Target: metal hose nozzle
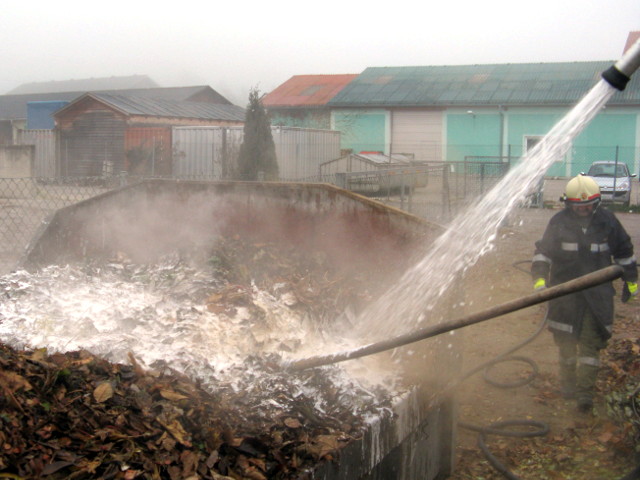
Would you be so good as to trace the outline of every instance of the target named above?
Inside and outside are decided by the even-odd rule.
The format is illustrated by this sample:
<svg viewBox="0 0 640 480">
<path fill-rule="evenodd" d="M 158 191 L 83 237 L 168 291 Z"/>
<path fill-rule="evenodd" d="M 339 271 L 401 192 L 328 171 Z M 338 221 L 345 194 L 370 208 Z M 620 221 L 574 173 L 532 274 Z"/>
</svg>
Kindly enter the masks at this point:
<svg viewBox="0 0 640 480">
<path fill-rule="evenodd" d="M 608 82 L 612 86 L 620 91 L 624 90 L 631 76 L 640 66 L 640 40 L 638 40 L 627 50 L 620 60 L 619 60 L 611 67 L 602 73 L 602 78 Z"/>
</svg>

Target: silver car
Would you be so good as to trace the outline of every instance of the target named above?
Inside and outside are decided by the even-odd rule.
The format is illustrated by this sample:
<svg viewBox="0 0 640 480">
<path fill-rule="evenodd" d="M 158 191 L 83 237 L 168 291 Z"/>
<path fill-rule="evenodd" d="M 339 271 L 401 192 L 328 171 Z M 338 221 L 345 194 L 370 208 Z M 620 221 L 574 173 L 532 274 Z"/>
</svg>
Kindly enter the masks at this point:
<svg viewBox="0 0 640 480">
<path fill-rule="evenodd" d="M 624 206 L 629 206 L 631 197 L 631 190 L 632 184 L 631 180 L 636 174 L 630 174 L 627 165 L 621 162 L 607 161 L 596 161 L 590 167 L 587 175 L 593 178 L 600 187 L 602 202 L 623 203 Z"/>
</svg>

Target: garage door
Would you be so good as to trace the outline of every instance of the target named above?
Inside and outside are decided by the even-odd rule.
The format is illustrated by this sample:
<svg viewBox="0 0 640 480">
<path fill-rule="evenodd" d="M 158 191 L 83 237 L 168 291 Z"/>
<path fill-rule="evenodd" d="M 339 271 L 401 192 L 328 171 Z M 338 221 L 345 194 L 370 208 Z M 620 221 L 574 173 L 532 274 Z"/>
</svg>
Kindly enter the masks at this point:
<svg viewBox="0 0 640 480">
<path fill-rule="evenodd" d="M 392 111 L 392 153 L 413 153 L 416 161 L 442 161 L 442 111 Z"/>
</svg>

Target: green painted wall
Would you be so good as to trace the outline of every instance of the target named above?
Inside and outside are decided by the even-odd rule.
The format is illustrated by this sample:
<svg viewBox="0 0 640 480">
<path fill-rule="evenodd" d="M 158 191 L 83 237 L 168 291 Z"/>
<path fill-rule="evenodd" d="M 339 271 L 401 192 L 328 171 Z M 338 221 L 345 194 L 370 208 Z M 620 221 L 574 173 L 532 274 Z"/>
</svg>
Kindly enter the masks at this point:
<svg viewBox="0 0 640 480">
<path fill-rule="evenodd" d="M 460 162 L 469 157 L 483 157 L 475 160 L 496 161 L 500 155 L 512 157 L 512 166 L 523 156 L 525 137 L 543 137 L 568 113 L 569 108 L 549 108 L 511 108 L 504 112 L 504 131 L 501 131 L 503 118 L 495 109 L 485 113 L 479 108 L 472 115 L 461 109 L 445 112 L 445 161 Z M 599 113 L 596 117 L 574 141 L 572 150 L 565 157 L 552 165 L 545 175 L 563 177 L 585 171 L 594 160 L 615 159 L 618 145 L 618 160 L 624 162 L 635 172 L 638 153 L 636 146 L 636 135 L 640 130 L 635 109 L 624 113 L 611 108 Z M 386 151 L 390 126 L 388 122 L 388 112 L 381 110 L 353 111 L 332 111 L 332 128 L 342 131 L 342 148 L 349 148 L 356 152 L 363 151 Z M 500 152 L 501 135 L 503 139 L 503 148 Z"/>
<path fill-rule="evenodd" d="M 617 152 L 618 161 L 626 163 L 632 173 L 636 173 L 634 164 L 636 151 L 635 147 L 637 126 L 637 116 L 633 114 L 616 114 L 602 113 L 596 116 L 575 141 L 572 153 L 572 175 L 576 175 L 581 171 L 587 171 L 590 164 L 598 160 L 616 160 L 616 146 L 618 147 Z"/>
<path fill-rule="evenodd" d="M 517 159 L 512 161 L 512 165 L 517 165 L 520 157 L 525 153 L 524 150 L 525 137 L 545 136 L 552 129 L 557 122 L 561 120 L 567 111 L 557 112 L 559 113 L 522 113 L 522 114 L 507 112 L 507 134 L 505 140 L 506 144 L 509 145 L 509 154 Z M 564 158 L 563 160 L 554 163 L 547 172 L 546 175 L 557 176 L 565 176 L 566 164 Z"/>
<path fill-rule="evenodd" d="M 386 128 L 387 114 L 383 111 L 361 112 L 344 112 L 338 111 L 333 113 L 333 128 L 342 132 L 341 139 L 341 148 L 346 149 L 352 149 L 356 153 L 362 151 L 385 151 L 386 137 Z"/>
<path fill-rule="evenodd" d="M 636 114 L 618 114 L 600 113 L 587 125 L 582 133 L 574 140 L 572 149 L 565 158 L 557 162 L 545 173 L 549 176 L 555 176 L 576 175 L 582 171 L 586 171 L 593 161 L 607 159 L 615 159 L 616 149 L 618 145 L 618 159 L 627 163 L 630 169 L 633 170 L 634 154 L 635 150 Z M 508 133 L 506 141 L 511 147 L 511 155 L 518 157 L 523 156 L 523 144 L 525 136 L 546 135 L 566 114 L 568 110 L 562 110 L 557 113 L 541 114 L 532 113 L 522 114 L 508 114 Z M 566 167 L 569 161 L 571 166 Z"/>
<path fill-rule="evenodd" d="M 477 157 L 499 157 L 500 125 L 500 114 L 477 114 L 473 115 L 465 113 L 463 114 L 448 114 L 446 120 L 447 142 L 447 161 L 456 162 L 464 161 L 466 157 L 472 156 Z M 487 158 L 486 161 L 497 161 L 499 158 Z M 481 161 L 484 159 L 477 159 L 474 161 Z"/>
</svg>

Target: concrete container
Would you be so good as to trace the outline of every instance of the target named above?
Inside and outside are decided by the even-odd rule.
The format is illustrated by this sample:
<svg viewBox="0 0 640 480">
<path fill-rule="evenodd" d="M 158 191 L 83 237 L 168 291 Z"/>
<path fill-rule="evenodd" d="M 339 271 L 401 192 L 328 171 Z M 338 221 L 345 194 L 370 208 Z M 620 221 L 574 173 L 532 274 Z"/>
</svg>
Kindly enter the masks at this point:
<svg viewBox="0 0 640 480">
<path fill-rule="evenodd" d="M 419 245 L 432 241 L 440 233 L 440 228 L 419 218 L 345 190 L 325 184 L 233 182 L 198 182 L 153 180 L 112 191 L 57 211 L 34 238 L 22 262 L 24 268 L 34 269 L 48 264 L 102 257 L 109 258 L 118 252 L 123 252 L 134 260 L 142 260 L 204 239 L 209 234 L 238 235 L 262 241 L 291 242 L 299 247 L 322 251 L 335 262 L 361 269 L 374 268 L 385 274 L 399 264 L 406 264 Z M 396 397 L 392 407 L 393 415 L 372 420 L 362 436 L 341 448 L 337 461 L 319 463 L 312 474 L 314 479 L 371 480 L 409 479 L 430 480 L 448 477 L 453 467 L 455 436 L 455 402 L 451 396 L 436 394 L 443 385 L 428 377 L 430 372 L 449 370 L 454 375 L 459 366 L 451 350 L 434 342 L 422 347 L 428 350 L 433 363 L 399 364 L 398 368 L 417 372 L 409 387 Z M 200 237 L 195 232 L 205 232 Z"/>
</svg>

